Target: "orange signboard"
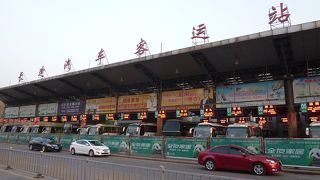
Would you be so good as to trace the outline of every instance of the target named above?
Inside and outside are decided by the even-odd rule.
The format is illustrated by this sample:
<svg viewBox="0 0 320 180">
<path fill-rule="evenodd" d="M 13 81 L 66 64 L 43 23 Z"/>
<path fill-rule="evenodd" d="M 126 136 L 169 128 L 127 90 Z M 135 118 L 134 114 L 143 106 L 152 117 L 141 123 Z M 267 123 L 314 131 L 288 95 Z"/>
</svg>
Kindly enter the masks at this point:
<svg viewBox="0 0 320 180">
<path fill-rule="evenodd" d="M 205 92 L 204 88 L 200 88 L 198 89 L 182 90 L 174 91 L 170 91 L 162 92 L 161 97 L 161 109 L 169 110 L 172 109 L 200 109 L 202 104 L 202 103 L 209 102 L 212 104 L 211 106 L 213 106 L 213 87 L 209 89 L 208 97 L 205 97 Z"/>
<path fill-rule="evenodd" d="M 157 107 L 157 94 L 155 93 L 151 93 L 147 94 L 135 95 L 124 96 L 120 96 L 118 99 L 118 112 L 131 112 L 150 111 L 155 111 Z"/>
<path fill-rule="evenodd" d="M 104 97 L 106 98 L 88 99 L 86 101 L 86 106 L 85 113 L 88 114 L 98 114 L 111 113 L 115 113 L 116 111 L 116 97 Z"/>
</svg>

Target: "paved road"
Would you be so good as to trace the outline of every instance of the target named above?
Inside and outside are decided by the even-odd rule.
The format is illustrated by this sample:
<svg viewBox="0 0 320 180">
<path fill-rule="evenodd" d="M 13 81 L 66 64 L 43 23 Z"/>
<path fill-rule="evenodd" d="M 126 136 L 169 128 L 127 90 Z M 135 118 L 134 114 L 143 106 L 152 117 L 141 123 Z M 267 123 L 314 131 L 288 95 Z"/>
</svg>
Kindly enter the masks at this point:
<svg viewBox="0 0 320 180">
<path fill-rule="evenodd" d="M 70 155 L 70 153 L 66 151 L 64 151 L 57 153 L 45 153 L 57 157 L 63 157 L 80 159 L 84 160 L 88 158 L 96 162 L 105 162 L 119 164 L 124 164 L 128 165 L 145 167 L 150 168 L 159 168 L 161 164 L 167 169 L 186 172 L 191 173 L 195 173 L 212 175 L 212 174 L 220 176 L 232 177 L 236 178 L 255 179 L 291 179 L 289 180 L 296 179 L 301 179 L 305 180 L 309 179 L 320 180 L 320 175 L 304 174 L 299 174 L 286 172 L 282 172 L 274 175 L 270 175 L 262 177 L 255 176 L 250 173 L 243 172 L 217 171 L 211 172 L 206 170 L 202 167 L 196 164 L 184 163 L 185 164 L 179 163 L 168 162 L 149 160 L 145 160 L 129 158 L 119 157 L 114 156 L 106 157 L 96 157 L 90 158 L 87 156 L 78 155 L 74 156 Z M 4 143 L 0 143 L 0 148 L 8 148 L 9 146 L 13 146 L 13 148 L 25 151 L 30 152 L 26 145 L 11 145 Z M 69 164 L 65 164 L 66 167 L 74 166 L 71 161 Z M 114 165 L 103 168 L 100 169 L 107 169 L 114 168 Z M 94 164 L 89 166 L 95 166 Z M 33 152 L 36 153 L 38 152 Z"/>
</svg>

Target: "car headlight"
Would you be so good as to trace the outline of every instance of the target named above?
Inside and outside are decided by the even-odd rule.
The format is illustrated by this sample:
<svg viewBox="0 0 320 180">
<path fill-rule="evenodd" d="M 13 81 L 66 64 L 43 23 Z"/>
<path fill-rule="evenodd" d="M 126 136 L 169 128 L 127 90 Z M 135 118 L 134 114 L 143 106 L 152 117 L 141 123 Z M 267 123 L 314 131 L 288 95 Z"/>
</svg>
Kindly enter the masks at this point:
<svg viewBox="0 0 320 180">
<path fill-rule="evenodd" d="M 276 164 L 276 161 L 268 159 L 266 161 L 271 164 Z"/>
</svg>

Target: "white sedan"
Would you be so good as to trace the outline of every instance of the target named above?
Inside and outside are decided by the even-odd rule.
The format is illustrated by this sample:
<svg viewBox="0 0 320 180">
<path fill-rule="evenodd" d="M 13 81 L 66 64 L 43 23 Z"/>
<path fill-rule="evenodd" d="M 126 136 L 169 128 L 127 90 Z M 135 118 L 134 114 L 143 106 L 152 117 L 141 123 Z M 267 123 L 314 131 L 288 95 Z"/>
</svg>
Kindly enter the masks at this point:
<svg viewBox="0 0 320 180">
<path fill-rule="evenodd" d="M 109 147 L 106 146 L 100 142 L 96 140 L 78 140 L 73 142 L 72 142 L 69 149 L 72 155 L 79 154 L 86 154 L 92 157 L 96 155 L 99 156 L 107 155 L 107 156 L 111 155 L 111 153 Z"/>
</svg>

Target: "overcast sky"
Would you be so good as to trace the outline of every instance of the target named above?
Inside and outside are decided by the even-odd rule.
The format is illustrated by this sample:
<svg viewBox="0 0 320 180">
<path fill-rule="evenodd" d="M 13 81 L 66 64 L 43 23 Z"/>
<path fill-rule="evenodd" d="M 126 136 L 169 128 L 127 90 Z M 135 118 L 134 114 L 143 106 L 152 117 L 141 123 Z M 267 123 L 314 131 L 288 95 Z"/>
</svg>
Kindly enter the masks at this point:
<svg viewBox="0 0 320 180">
<path fill-rule="evenodd" d="M 0 87 L 17 84 L 20 71 L 24 72 L 27 81 L 38 79 L 38 72 L 41 66 L 45 66 L 48 76 L 62 74 L 64 61 L 70 57 L 76 71 L 97 65 L 94 60 L 101 48 L 105 49 L 109 62 L 113 63 L 135 58 L 136 45 L 142 37 L 148 44 L 151 54 L 159 53 L 162 45 L 162 52 L 188 47 L 192 45 L 191 37 L 192 27 L 205 22 L 211 42 L 263 31 L 269 30 L 268 19 L 269 8 L 282 2 L 288 5 L 291 16 L 291 25 L 320 20 L 320 0 L 314 0 L 202 0 L 90 0 L 0 0 L 0 68 Z"/>
</svg>

